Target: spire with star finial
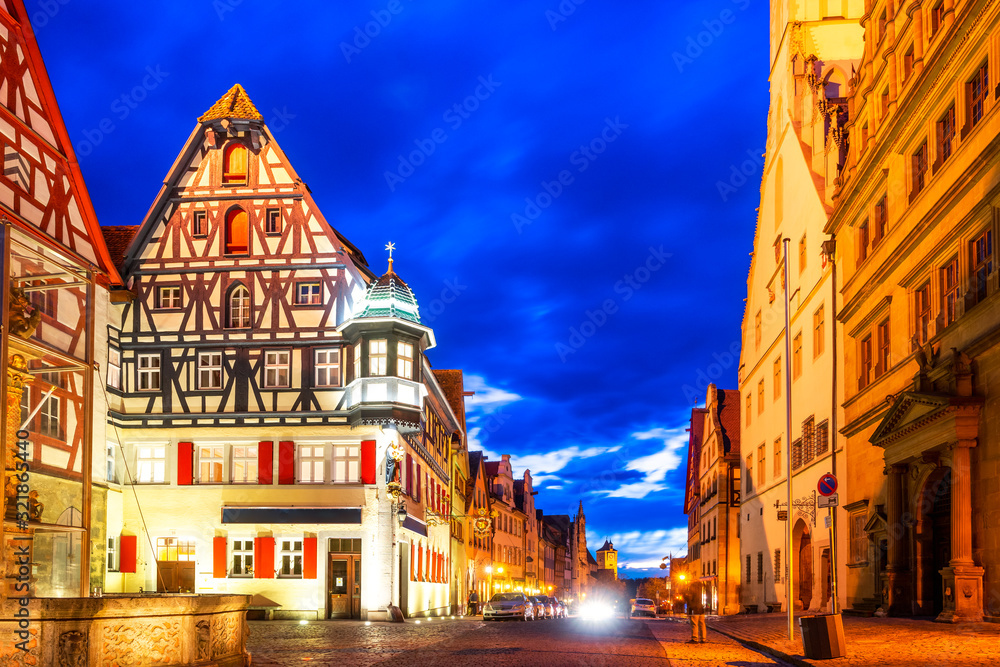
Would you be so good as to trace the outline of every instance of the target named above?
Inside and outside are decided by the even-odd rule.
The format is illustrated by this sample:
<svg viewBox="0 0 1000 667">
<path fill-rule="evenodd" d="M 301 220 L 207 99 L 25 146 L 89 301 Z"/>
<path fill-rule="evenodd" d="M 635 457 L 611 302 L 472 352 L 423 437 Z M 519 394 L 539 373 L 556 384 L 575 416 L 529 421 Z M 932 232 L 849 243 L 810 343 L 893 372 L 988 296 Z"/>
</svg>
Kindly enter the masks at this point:
<svg viewBox="0 0 1000 667">
<path fill-rule="evenodd" d="M 394 273 L 393 268 L 393 261 L 392 254 L 395 249 L 395 246 L 393 242 L 388 242 L 385 248 L 389 253 L 388 265 L 388 269 L 387 273 Z"/>
</svg>

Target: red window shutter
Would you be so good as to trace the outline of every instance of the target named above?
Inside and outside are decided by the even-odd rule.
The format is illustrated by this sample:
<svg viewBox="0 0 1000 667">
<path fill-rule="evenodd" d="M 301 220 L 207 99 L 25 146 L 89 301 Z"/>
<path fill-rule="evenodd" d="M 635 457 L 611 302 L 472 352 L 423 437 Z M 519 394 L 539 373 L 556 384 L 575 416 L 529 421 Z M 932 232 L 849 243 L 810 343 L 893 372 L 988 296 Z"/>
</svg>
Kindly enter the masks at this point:
<svg viewBox="0 0 1000 667">
<path fill-rule="evenodd" d="M 417 579 L 418 581 L 423 579 L 423 555 L 424 551 L 422 547 L 418 549 L 417 564 Z"/>
<path fill-rule="evenodd" d="M 361 482 L 364 484 L 376 484 L 376 442 L 373 440 L 361 441 Z"/>
<path fill-rule="evenodd" d="M 227 573 L 227 537 L 216 536 L 213 540 L 213 578 L 225 578 Z"/>
<path fill-rule="evenodd" d="M 289 485 L 294 484 L 294 442 L 283 441 L 279 443 L 278 470 L 279 468 L 279 485 Z"/>
<path fill-rule="evenodd" d="M 254 579 L 269 579 L 274 578 L 274 559 L 275 539 L 272 537 L 259 537 L 254 539 Z"/>
<path fill-rule="evenodd" d="M 135 573 L 137 560 L 137 536 L 133 535 L 127 535 L 121 534 L 119 542 L 119 572 L 124 573 Z"/>
<path fill-rule="evenodd" d="M 264 485 L 269 485 L 273 484 L 273 443 L 269 441 L 261 441 L 258 446 L 258 483 Z"/>
<path fill-rule="evenodd" d="M 177 479 L 178 485 L 191 485 L 193 480 L 193 443 L 189 442 L 178 442 Z"/>
<path fill-rule="evenodd" d="M 305 537 L 303 545 L 303 579 L 317 579 L 317 537 Z"/>
<path fill-rule="evenodd" d="M 415 489 L 416 493 L 414 499 L 419 503 L 421 499 L 421 482 L 422 480 L 421 475 L 422 473 L 421 466 L 418 462 L 416 465 Z"/>
<path fill-rule="evenodd" d="M 410 560 L 410 580 L 413 581 L 415 580 L 415 567 L 416 561 L 415 548 L 415 544 L 411 541 Z"/>
</svg>

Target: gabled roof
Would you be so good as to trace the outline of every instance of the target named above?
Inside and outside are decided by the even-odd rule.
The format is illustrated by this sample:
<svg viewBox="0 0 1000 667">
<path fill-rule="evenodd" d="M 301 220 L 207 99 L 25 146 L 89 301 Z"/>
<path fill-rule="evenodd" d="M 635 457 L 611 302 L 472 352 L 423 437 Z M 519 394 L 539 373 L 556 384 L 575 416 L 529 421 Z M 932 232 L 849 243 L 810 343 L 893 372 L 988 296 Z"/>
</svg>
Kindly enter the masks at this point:
<svg viewBox="0 0 1000 667">
<path fill-rule="evenodd" d="M 688 454 L 685 496 L 683 512 L 687 514 L 691 512 L 695 501 L 700 496 L 700 462 L 704 428 L 704 416 L 707 410 L 703 408 L 693 408 L 691 414 L 689 433 Z"/>
<path fill-rule="evenodd" d="M 58 242 L 77 257 L 94 264 L 104 272 L 97 275 L 98 282 L 105 286 L 122 284 L 122 280 L 108 252 L 92 202 L 68 131 L 63 118 L 31 23 L 30 16 L 23 0 L 8 0 L 0 5 L 0 10 L 5 11 L 13 25 L 2 41 L 7 42 L 12 62 L 4 64 L 10 67 L 11 83 L 5 83 L 4 107 L 11 100 L 8 110 L 57 153 L 60 166 L 65 170 L 61 180 L 66 184 L 63 198 L 70 197 L 69 204 L 75 204 L 83 228 L 73 222 L 74 215 L 70 210 L 65 224 L 57 224 L 53 218 L 43 227 L 25 220 L 32 227 Z M 20 93 L 25 95 L 26 107 L 10 85 L 21 83 L 13 79 L 22 76 L 30 81 Z"/>
<path fill-rule="evenodd" d="M 460 370 L 444 370 L 434 369 L 433 372 L 447 400 L 453 411 L 458 418 L 464 434 L 466 428 L 464 396 L 464 385 L 463 372 Z"/>
<path fill-rule="evenodd" d="M 604 544 L 599 550 L 598 548 L 598 553 L 608 551 L 616 551 L 613 546 L 607 538 Z"/>
<path fill-rule="evenodd" d="M 479 451 L 470 451 L 468 453 L 470 480 L 474 485 L 478 479 L 480 467 L 483 457 L 483 452 Z"/>
<path fill-rule="evenodd" d="M 735 390 L 727 390 L 717 389 L 718 416 L 725 453 L 731 453 L 740 454 L 740 409 L 739 392 Z"/>
<path fill-rule="evenodd" d="M 224 119 L 238 119 L 264 121 L 262 114 L 258 111 L 241 85 L 237 83 L 198 119 L 202 122 Z"/>
</svg>

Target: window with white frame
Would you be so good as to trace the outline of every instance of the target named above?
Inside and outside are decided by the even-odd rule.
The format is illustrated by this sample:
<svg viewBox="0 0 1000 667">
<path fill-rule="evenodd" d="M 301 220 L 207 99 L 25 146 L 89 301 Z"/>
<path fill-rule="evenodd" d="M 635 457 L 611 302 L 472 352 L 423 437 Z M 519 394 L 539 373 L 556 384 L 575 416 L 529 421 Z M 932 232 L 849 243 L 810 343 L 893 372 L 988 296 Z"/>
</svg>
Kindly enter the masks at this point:
<svg viewBox="0 0 1000 667">
<path fill-rule="evenodd" d="M 162 286 L 157 288 L 155 304 L 158 309 L 176 309 L 181 307 L 181 286 Z"/>
<path fill-rule="evenodd" d="M 369 340 L 369 376 L 383 376 L 387 374 L 387 340 L 383 339 Z"/>
<path fill-rule="evenodd" d="M 108 537 L 107 542 L 107 549 L 106 553 L 107 563 L 107 570 L 111 572 L 117 572 L 119 568 L 118 550 L 117 546 L 118 538 L 114 537 Z"/>
<path fill-rule="evenodd" d="M 244 285 L 238 285 L 230 292 L 228 300 L 227 325 L 230 328 L 249 328 L 251 325 L 251 313 L 250 292 Z"/>
<path fill-rule="evenodd" d="M 224 461 L 224 446 L 220 445 L 214 445 L 210 446 L 201 446 L 197 448 L 198 453 L 199 471 L 199 481 L 202 483 L 222 483 L 223 479 Z"/>
<path fill-rule="evenodd" d="M 165 446 L 137 446 L 136 451 L 137 460 L 136 471 L 136 482 L 141 483 L 161 483 L 165 481 L 166 450 Z"/>
<path fill-rule="evenodd" d="M 253 574 L 253 568 L 254 546 L 253 540 L 233 540 L 233 555 L 232 568 L 230 574 L 231 577 L 251 577 Z"/>
<path fill-rule="evenodd" d="M 336 483 L 355 483 L 360 481 L 360 445 L 342 445 L 338 444 L 333 446 L 333 481 Z"/>
<path fill-rule="evenodd" d="M 112 388 L 121 390 L 121 351 L 113 347 L 109 347 L 108 354 L 107 385 Z"/>
<path fill-rule="evenodd" d="M 265 388 L 283 388 L 289 386 L 290 367 L 290 352 L 286 350 L 278 350 L 274 351 L 265 351 L 265 357 L 264 384 Z"/>
<path fill-rule="evenodd" d="M 256 484 L 258 481 L 258 445 L 234 445 L 232 448 L 232 483 L 243 483 Z"/>
<path fill-rule="evenodd" d="M 299 477 L 298 482 L 303 483 L 321 483 L 325 481 L 324 458 L 324 445 L 299 445 Z"/>
<path fill-rule="evenodd" d="M 412 344 L 399 341 L 397 344 L 397 376 L 406 379 L 413 379 L 413 366 L 414 352 Z"/>
<path fill-rule="evenodd" d="M 161 373 L 161 358 L 160 354 L 140 354 L 137 359 L 138 369 L 138 389 L 141 391 L 157 391 L 160 389 Z"/>
<path fill-rule="evenodd" d="M 321 305 L 322 287 L 320 281 L 310 281 L 308 282 L 300 282 L 296 284 L 296 294 L 295 301 L 296 305 Z"/>
<path fill-rule="evenodd" d="M 198 388 L 202 390 L 222 388 L 222 352 L 200 352 L 198 355 Z"/>
<path fill-rule="evenodd" d="M 58 439 L 62 437 L 61 424 L 61 400 L 57 395 L 51 395 L 43 402 L 39 412 L 39 433 L 46 436 Z"/>
<path fill-rule="evenodd" d="M 362 343 L 360 340 L 354 347 L 354 378 L 356 379 L 361 377 L 361 367 L 362 347 Z"/>
<path fill-rule="evenodd" d="M 315 385 L 318 387 L 335 387 L 340 385 L 340 349 L 315 350 Z"/>
<path fill-rule="evenodd" d="M 117 483 L 116 470 L 116 463 L 115 444 L 111 443 L 107 443 L 106 448 L 106 481 L 113 483 Z"/>
<path fill-rule="evenodd" d="M 302 540 L 281 540 L 280 567 L 279 576 L 284 577 L 302 577 Z"/>
</svg>

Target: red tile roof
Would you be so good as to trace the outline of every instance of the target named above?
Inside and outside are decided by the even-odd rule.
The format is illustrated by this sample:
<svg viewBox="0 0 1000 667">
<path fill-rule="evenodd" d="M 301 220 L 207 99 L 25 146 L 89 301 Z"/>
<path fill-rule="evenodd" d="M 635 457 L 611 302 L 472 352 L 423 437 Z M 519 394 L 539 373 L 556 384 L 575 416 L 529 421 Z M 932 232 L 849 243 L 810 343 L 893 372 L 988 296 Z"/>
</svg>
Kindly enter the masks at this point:
<svg viewBox="0 0 1000 667">
<path fill-rule="evenodd" d="M 122 267 L 127 250 L 133 239 L 139 230 L 139 226 L 133 225 L 131 226 L 105 226 L 101 227 L 101 231 L 115 267 L 122 272 Z"/>
<path fill-rule="evenodd" d="M 726 453 L 740 453 L 740 396 L 739 391 L 718 389 L 718 414 L 723 433 L 723 442 Z"/>
<path fill-rule="evenodd" d="M 241 85 L 237 83 L 204 114 L 199 118 L 200 122 L 222 119 L 243 119 L 263 121 L 263 117 L 254 105 Z"/>
<path fill-rule="evenodd" d="M 465 416 L 464 393 L 464 387 L 463 372 L 460 370 L 445 370 L 433 369 L 434 375 L 441 387 L 449 404 L 459 420 L 463 433 L 466 429 Z"/>
</svg>

